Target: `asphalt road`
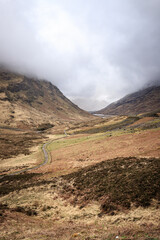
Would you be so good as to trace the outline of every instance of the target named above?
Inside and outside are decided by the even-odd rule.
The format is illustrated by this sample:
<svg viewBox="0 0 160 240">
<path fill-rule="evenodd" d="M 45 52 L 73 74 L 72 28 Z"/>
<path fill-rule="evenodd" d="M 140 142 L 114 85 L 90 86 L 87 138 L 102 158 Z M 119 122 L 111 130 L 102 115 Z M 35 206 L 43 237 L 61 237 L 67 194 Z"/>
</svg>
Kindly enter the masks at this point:
<svg viewBox="0 0 160 240">
<path fill-rule="evenodd" d="M 67 137 L 67 133 L 66 132 L 64 137 L 52 140 L 44 144 L 43 143 L 42 150 L 44 154 L 44 161 L 40 164 L 33 167 L 28 168 L 17 171 L 16 171 L 12 173 L 5 174 L 0 176 L 0 180 L 1 179 L 6 176 L 11 176 L 23 173 L 29 171 L 37 169 L 47 164 L 49 160 L 49 155 L 47 151 L 47 145 L 51 144 L 50 143 L 64 138 Z"/>
</svg>

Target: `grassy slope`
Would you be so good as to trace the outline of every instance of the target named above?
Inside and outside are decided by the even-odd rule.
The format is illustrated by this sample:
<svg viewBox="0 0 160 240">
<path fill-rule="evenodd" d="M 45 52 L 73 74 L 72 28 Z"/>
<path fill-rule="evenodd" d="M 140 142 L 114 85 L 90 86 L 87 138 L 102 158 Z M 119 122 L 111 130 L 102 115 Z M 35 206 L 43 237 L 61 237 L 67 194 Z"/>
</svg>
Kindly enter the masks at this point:
<svg viewBox="0 0 160 240">
<path fill-rule="evenodd" d="M 160 86 L 153 86 L 128 95 L 121 99 L 116 102 L 110 104 L 110 105 L 103 109 L 99 111 L 96 112 L 102 114 L 124 115 L 133 115 L 141 113 L 145 113 L 153 111 L 158 112 L 156 111 L 160 111 Z"/>
<path fill-rule="evenodd" d="M 159 153 L 159 139 L 158 135 L 159 129 L 155 127 L 159 118 L 138 120 L 138 124 L 132 122 L 128 125 L 120 129 L 115 125 L 113 126 L 113 122 L 116 124 L 121 123 L 124 119 L 120 121 L 106 120 L 88 123 L 87 128 L 96 129 L 100 127 L 100 133 L 70 136 L 66 138 L 53 143 L 47 148 L 51 152 L 52 160 L 48 165 L 38 170 L 15 176 L 7 176 L 0 180 L 1 196 L 0 227 L 3 240 L 24 239 L 45 239 L 49 240 L 53 239 L 70 240 L 76 239 L 93 240 L 113 240 L 118 235 L 119 239 L 146 240 L 155 240 L 159 239 L 159 228 L 158 224 L 159 214 L 159 177 L 160 159 L 153 157 Z M 124 149 L 134 148 L 134 144 L 138 144 L 136 155 L 144 153 L 144 158 L 134 157 L 135 153 L 133 150 L 133 157 L 119 157 L 115 159 L 109 160 L 109 149 L 113 146 L 113 153 L 118 149 L 118 155 L 125 154 Z M 106 133 L 103 127 L 112 123 L 111 129 Z M 156 128 L 152 130 L 143 130 L 145 126 L 152 126 Z M 151 151 L 146 153 L 142 147 L 144 145 Z M 76 129 L 80 132 L 87 126 L 82 126 Z M 68 126 L 68 132 L 76 131 L 72 125 L 71 130 Z M 74 164 L 78 164 L 78 170 L 77 171 Z M 99 163 L 95 164 L 97 156 Z M 133 132 L 133 123 L 135 125 L 134 129 L 136 133 Z M 66 175 L 61 169 L 65 169 Z M 122 148 L 117 147 L 122 144 Z M 93 155 L 88 155 L 93 151 Z M 101 132 L 103 128 L 105 132 Z"/>
<path fill-rule="evenodd" d="M 77 172 L 67 175 L 63 177 L 66 181 L 66 186 L 64 187 L 64 191 L 68 197 L 68 193 L 75 195 L 74 204 L 79 204 L 83 206 L 87 203 L 92 200 L 100 201 L 101 205 L 101 210 L 106 213 L 113 214 L 118 210 L 127 209 L 131 208 L 131 205 L 146 207 L 150 205 L 153 199 L 160 201 L 160 186 L 159 181 L 160 163 L 160 159 L 156 159 L 152 158 L 148 159 L 144 158 L 140 159 L 131 157 L 129 158 L 117 158 L 112 160 L 108 160 L 90 167 L 85 168 Z M 70 182 L 72 182 L 72 188 Z"/>
<path fill-rule="evenodd" d="M 0 125 L 10 125 L 20 127 L 18 128 L 36 127 L 40 124 L 45 123 L 53 123 L 65 121 L 75 121 L 75 122 L 83 120 L 93 119 L 93 116 L 86 112 L 82 110 L 63 95 L 61 91 L 55 86 L 49 82 L 36 79 L 7 71 L 1 70 L 0 68 L 0 111 L 3 113 L 0 118 Z"/>
</svg>

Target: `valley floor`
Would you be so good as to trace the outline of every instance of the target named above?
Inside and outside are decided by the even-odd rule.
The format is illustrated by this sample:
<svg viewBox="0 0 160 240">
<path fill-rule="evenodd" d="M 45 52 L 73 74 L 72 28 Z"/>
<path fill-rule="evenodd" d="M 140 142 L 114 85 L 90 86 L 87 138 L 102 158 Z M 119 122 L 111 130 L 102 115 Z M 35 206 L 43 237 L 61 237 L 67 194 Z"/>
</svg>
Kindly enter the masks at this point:
<svg viewBox="0 0 160 240">
<path fill-rule="evenodd" d="M 20 134 L 23 140 L 22 147 L 29 151 L 28 146 L 30 149 L 30 155 L 25 155 L 20 152 L 17 155 L 7 149 L 9 155 L 5 155 L 5 149 L 8 143 L 19 149 L 20 135 L 6 142 L 12 135 L 9 130 L 2 132 L 1 139 L 3 143 L 3 154 L 1 162 L 0 194 L 0 240 L 12 240 L 21 239 L 30 240 L 34 239 L 39 240 L 71 240 L 75 239 L 92 240 L 110 240 L 114 239 L 149 240 L 158 240 L 160 235 L 160 213 L 159 209 L 160 193 L 160 179 L 159 175 L 160 169 L 160 119 L 152 117 L 140 119 L 123 117 L 114 117 L 107 119 L 99 119 L 79 124 L 70 124 L 63 126 L 59 130 L 52 129 L 45 133 L 36 133 L 33 135 L 25 132 Z M 8 175 L 20 169 L 27 169 L 32 166 L 35 166 L 44 161 L 44 157 L 41 148 L 43 142 L 49 142 L 47 150 L 50 157 L 48 163 L 40 168 L 15 175 Z M 64 135 L 64 129 L 68 135 Z M 26 135 L 28 140 L 24 141 Z M 30 142 L 30 146 L 26 145 Z"/>
</svg>

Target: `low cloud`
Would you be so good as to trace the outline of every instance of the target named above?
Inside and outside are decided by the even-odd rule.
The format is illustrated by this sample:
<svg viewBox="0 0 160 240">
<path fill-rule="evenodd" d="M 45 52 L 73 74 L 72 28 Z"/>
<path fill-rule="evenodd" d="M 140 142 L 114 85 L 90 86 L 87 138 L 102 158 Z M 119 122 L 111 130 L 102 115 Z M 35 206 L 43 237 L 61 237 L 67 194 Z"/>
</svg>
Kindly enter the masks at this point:
<svg viewBox="0 0 160 240">
<path fill-rule="evenodd" d="M 160 0 L 106 0 L 80 0 L 52 0 L 0 0 L 0 63 L 20 72 L 47 79 L 59 87 L 61 91 L 73 101 L 81 107 L 87 110 L 97 110 L 104 107 L 111 102 L 156 80 L 160 78 L 160 58 L 159 54 L 160 50 Z"/>
</svg>

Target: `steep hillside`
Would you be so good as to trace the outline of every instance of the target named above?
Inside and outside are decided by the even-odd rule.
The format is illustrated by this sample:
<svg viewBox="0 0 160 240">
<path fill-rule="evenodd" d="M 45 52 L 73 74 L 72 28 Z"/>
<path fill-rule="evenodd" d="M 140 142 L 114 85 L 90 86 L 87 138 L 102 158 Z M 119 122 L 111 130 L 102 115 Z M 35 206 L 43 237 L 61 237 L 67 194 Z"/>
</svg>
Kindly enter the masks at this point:
<svg viewBox="0 0 160 240">
<path fill-rule="evenodd" d="M 160 86 L 152 86 L 136 92 L 128 95 L 118 101 L 111 104 L 105 108 L 101 110 L 96 112 L 96 113 L 110 115 L 132 115 L 149 112 L 160 111 Z"/>
<path fill-rule="evenodd" d="M 0 113 L 1 111 L 0 122 L 1 126 L 8 125 L 17 127 L 22 128 L 30 126 L 36 126 L 43 123 L 53 123 L 63 121 L 71 121 L 88 119 L 92 116 L 79 108 L 63 95 L 57 87 L 53 85 L 49 82 L 43 80 L 39 80 L 18 74 L 7 71 L 0 69 Z"/>
</svg>

